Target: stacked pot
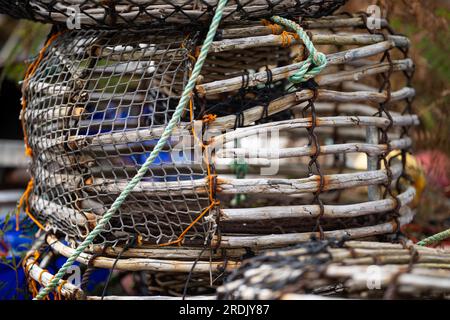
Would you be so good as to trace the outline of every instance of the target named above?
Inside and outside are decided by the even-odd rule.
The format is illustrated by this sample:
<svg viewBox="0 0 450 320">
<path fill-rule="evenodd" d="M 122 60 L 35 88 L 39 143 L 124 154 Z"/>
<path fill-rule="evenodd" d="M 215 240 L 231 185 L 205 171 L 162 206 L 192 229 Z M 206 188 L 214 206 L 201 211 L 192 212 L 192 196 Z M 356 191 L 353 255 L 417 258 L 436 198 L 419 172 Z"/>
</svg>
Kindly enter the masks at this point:
<svg viewBox="0 0 450 320">
<path fill-rule="evenodd" d="M 407 57 L 409 42 L 404 36 L 392 34 L 386 20 L 376 19 L 379 29 L 370 30 L 366 15 L 332 13 L 346 1 L 327 0 L 265 1 L 254 0 L 241 4 L 238 0 L 229 2 L 193 94 L 177 127 L 151 167 L 80 261 L 95 266 L 110 267 L 129 272 L 149 272 L 148 285 L 168 294 L 180 294 L 191 270 L 191 295 L 209 292 L 227 272 L 237 267 L 245 257 L 269 248 L 280 248 L 308 241 L 313 237 L 358 239 L 393 234 L 414 216 L 409 205 L 415 197 L 415 189 L 406 169 L 406 158 L 412 142 L 408 135 L 410 128 L 418 124 L 418 118 L 410 112 L 415 90 L 410 86 L 414 63 Z M 4 9 L 17 16 L 55 24 L 52 34 L 24 80 L 22 118 L 33 160 L 31 170 L 34 184 L 29 199 L 30 210 L 49 233 L 47 241 L 58 254 L 68 256 L 92 230 L 149 156 L 172 116 L 197 59 L 217 1 L 116 1 L 112 2 L 35 0 L 20 9 L 14 1 L 0 1 Z M 298 76 L 313 52 L 300 35 L 301 26 L 318 51 L 326 55 L 326 67 L 311 78 Z M 168 273 L 177 273 L 180 284 L 162 285 Z M 281 18 L 271 19 L 278 14 L 299 26 L 280 23 Z M 66 29 L 68 18 L 80 29 Z M 216 274 L 217 282 L 210 281 L 210 273 Z M 313 60 L 306 74 L 316 67 Z"/>
</svg>

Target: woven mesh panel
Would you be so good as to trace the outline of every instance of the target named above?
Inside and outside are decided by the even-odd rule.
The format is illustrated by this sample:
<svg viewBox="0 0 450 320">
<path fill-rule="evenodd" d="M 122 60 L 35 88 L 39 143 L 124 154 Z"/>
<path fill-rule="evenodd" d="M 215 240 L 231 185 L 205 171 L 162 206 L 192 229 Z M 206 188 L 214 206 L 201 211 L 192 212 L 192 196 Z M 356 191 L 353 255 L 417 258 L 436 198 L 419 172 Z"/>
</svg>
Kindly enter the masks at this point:
<svg viewBox="0 0 450 320">
<path fill-rule="evenodd" d="M 67 20 L 72 18 L 74 13 L 78 13 L 81 25 L 91 27 L 138 26 L 157 24 L 181 24 L 191 23 L 196 24 L 209 22 L 213 15 L 218 1 L 214 0 L 131 0 L 109 1 L 85 0 L 32 0 L 19 2 L 14 0 L 0 0 L 0 13 L 9 14 L 17 18 L 32 18 L 39 21 L 65 24 Z M 249 0 L 243 1 L 235 0 L 228 3 L 224 11 L 224 21 L 238 21 L 244 19 L 268 17 L 275 14 L 281 14 L 287 16 L 297 16 L 314 17 L 325 16 L 331 13 L 347 1 L 345 0 Z"/>
<path fill-rule="evenodd" d="M 195 33 L 187 36 L 165 30 L 151 34 L 101 31 L 79 31 L 67 32 L 57 36 L 44 53 L 33 75 L 27 80 L 24 99 L 27 103 L 24 119 L 29 142 L 34 154 L 32 173 L 35 183 L 34 194 L 29 201 L 42 222 L 50 224 L 53 230 L 62 232 L 71 238 L 82 239 L 110 206 L 148 157 L 172 115 L 193 64 L 192 58 L 197 40 Z M 130 235 L 139 234 L 148 242 L 163 243 L 177 238 L 210 203 L 205 184 L 206 168 L 204 162 L 193 160 L 196 145 L 190 131 L 181 132 L 176 130 L 141 182 L 109 223 L 103 235 L 96 240 L 100 243 L 112 243 L 129 239 Z M 212 54 L 206 62 L 203 79 L 207 81 L 239 75 L 246 68 L 258 69 L 272 61 L 288 61 L 287 49 L 273 50 L 255 49 L 251 65 L 244 56 L 234 55 L 234 63 L 227 68 L 219 66 L 227 61 L 228 55 Z M 196 224 L 189 232 L 189 238 L 204 238 L 212 229 L 211 222 L 204 221 Z M 220 103 L 237 99 L 232 95 L 204 100 L 203 109 L 217 109 L 218 114 L 223 113 Z M 189 115 L 186 111 L 182 121 L 189 122 Z M 245 109 L 253 104 L 241 102 Z M 194 113 L 201 117 L 200 110 Z"/>
<path fill-rule="evenodd" d="M 117 196 L 126 181 L 136 174 L 138 169 L 149 155 L 160 135 L 152 137 L 152 131 L 160 129 L 170 118 L 179 98 L 171 89 L 176 86 L 183 87 L 190 67 L 189 52 L 192 47 L 192 41 L 166 34 L 152 37 L 142 34 L 75 32 L 60 37 L 49 47 L 35 74 L 28 82 L 28 106 L 26 116 L 30 143 L 39 155 L 34 163 L 33 172 L 36 182 L 36 195 L 33 199 L 33 208 L 59 229 L 72 236 L 86 235 L 87 231 L 83 227 L 93 214 L 103 214 Z M 148 240 L 166 240 L 175 237 L 192 221 L 191 216 L 204 208 L 207 199 L 192 192 L 186 195 L 179 191 L 175 197 L 168 189 L 156 191 L 152 197 L 134 192 L 108 225 L 106 232 L 116 240 L 127 237 L 129 232 L 144 234 Z M 143 181 L 147 183 L 166 182 L 175 189 L 180 181 L 194 181 L 204 177 L 205 171 L 201 166 L 174 165 L 173 154 L 177 153 L 176 146 L 183 137 L 174 135 L 152 166 Z M 191 157 L 190 150 L 185 148 L 176 161 L 189 163 Z M 195 234 L 202 234 L 206 230 L 201 223 L 195 226 Z"/>
</svg>

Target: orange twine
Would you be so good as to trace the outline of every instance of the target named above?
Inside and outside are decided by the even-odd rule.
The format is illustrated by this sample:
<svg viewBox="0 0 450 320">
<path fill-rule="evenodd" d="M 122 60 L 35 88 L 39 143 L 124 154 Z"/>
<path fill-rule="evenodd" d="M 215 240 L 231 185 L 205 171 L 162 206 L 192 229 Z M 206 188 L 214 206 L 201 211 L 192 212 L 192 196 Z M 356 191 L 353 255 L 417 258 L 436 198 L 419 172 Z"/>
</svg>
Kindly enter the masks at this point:
<svg viewBox="0 0 450 320">
<path fill-rule="evenodd" d="M 160 247 L 174 245 L 180 245 L 188 231 L 209 211 L 215 206 L 220 204 L 220 201 L 215 200 L 213 197 L 213 180 L 215 177 L 211 172 L 210 163 L 208 153 L 208 146 L 206 145 L 197 137 L 194 126 L 192 126 L 192 134 L 195 140 L 201 147 L 203 152 L 204 158 L 207 168 L 208 179 L 209 189 L 209 195 L 210 205 L 202 211 L 198 217 L 186 228 L 176 240 L 168 242 L 169 243 L 159 244 Z M 203 116 L 202 121 L 203 123 L 207 124 L 211 123 L 216 120 L 217 116 L 218 115 L 208 114 Z M 196 47 L 195 50 L 194 55 L 188 53 L 188 57 L 194 62 L 194 64 L 200 53 L 200 47 Z M 189 102 L 190 120 L 193 123 L 193 101 L 192 96 Z M 185 48 L 184 41 L 181 45 L 182 48 Z"/>
<path fill-rule="evenodd" d="M 271 29 L 272 34 L 281 36 L 282 43 L 281 46 L 284 47 L 288 47 L 291 45 L 292 41 L 292 37 L 297 40 L 299 40 L 299 35 L 296 33 L 285 31 L 283 27 L 277 24 L 273 24 L 269 21 L 265 19 L 262 19 L 262 24 L 270 29 Z"/>
<path fill-rule="evenodd" d="M 42 276 L 44 273 L 48 273 L 48 270 L 44 269 L 42 269 L 39 274 L 38 277 L 38 281 L 41 285 L 42 283 Z"/>
<path fill-rule="evenodd" d="M 16 209 L 16 231 L 19 231 L 19 223 L 20 225 L 19 218 L 20 210 L 23 206 L 25 203 L 25 212 L 30 219 L 42 230 L 44 230 L 44 226 L 33 216 L 30 210 L 29 197 L 33 189 L 34 185 L 34 180 L 32 179 L 31 178 L 26 189 L 19 201 L 18 205 Z"/>
<path fill-rule="evenodd" d="M 17 207 L 16 214 L 16 231 L 20 230 L 19 229 L 19 218 L 20 210 L 25 202 L 25 211 L 28 216 L 40 229 L 45 229 L 42 225 L 38 220 L 34 218 L 30 211 L 29 206 L 29 196 L 33 188 L 34 183 L 32 179 L 29 182 L 26 190 L 20 199 Z M 25 74 L 24 79 L 23 88 L 27 88 L 29 79 L 33 76 L 42 60 L 47 49 L 50 45 L 62 32 L 58 32 L 49 38 L 46 43 L 40 51 L 37 59 L 30 64 Z M 27 105 L 26 95 L 24 93 L 21 102 L 22 106 L 21 115 L 21 123 L 24 136 L 25 150 L 25 154 L 29 157 L 33 157 L 33 151 L 29 144 L 28 137 L 25 120 L 25 113 Z"/>
<path fill-rule="evenodd" d="M 25 74 L 24 79 L 23 88 L 27 88 L 28 83 L 29 79 L 33 76 L 36 71 L 39 64 L 43 58 L 46 50 L 50 45 L 62 32 L 58 32 L 49 38 L 44 46 L 40 51 L 38 57 L 35 61 L 30 64 Z M 21 101 L 22 107 L 22 113 L 21 120 L 24 136 L 25 148 L 26 146 L 25 154 L 30 157 L 33 157 L 33 152 L 30 146 L 28 141 L 28 137 L 25 125 L 25 112 L 27 104 L 26 98 L 24 93 Z"/>
<path fill-rule="evenodd" d="M 163 244 L 158 245 L 161 246 L 168 246 L 177 244 L 180 245 L 188 231 L 208 212 L 216 206 L 220 204 L 220 202 L 213 198 L 214 191 L 213 188 L 213 181 L 216 176 L 211 173 L 211 169 L 209 157 L 208 146 L 203 143 L 196 135 L 194 125 L 191 129 L 194 138 L 199 144 L 203 150 L 204 159 L 207 169 L 207 177 L 209 188 L 209 195 L 210 205 L 202 211 L 198 217 L 186 228 L 178 238 L 179 239 Z M 217 117 L 217 115 L 209 114 L 203 116 L 202 121 L 207 124 L 213 122 Z M 191 123 L 193 120 L 193 101 L 192 96 L 189 102 L 190 117 Z"/>
<path fill-rule="evenodd" d="M 39 292 L 38 288 L 37 287 L 36 282 L 32 279 L 30 279 L 29 283 L 29 287 L 33 298 L 36 297 Z"/>
<path fill-rule="evenodd" d="M 282 43 L 281 44 L 282 47 L 287 47 L 291 46 L 292 42 L 292 38 L 299 40 L 298 39 L 298 35 L 290 32 L 284 31 L 280 34 L 280 35 Z"/>
<path fill-rule="evenodd" d="M 63 286 L 67 283 L 67 280 L 61 280 L 60 283 L 57 288 L 57 293 L 58 295 L 54 298 L 58 300 L 62 300 L 63 294 L 62 295 L 62 290 Z"/>
<path fill-rule="evenodd" d="M 217 116 L 218 115 L 210 114 L 206 114 L 208 115 L 204 115 L 202 120 L 203 122 L 209 124 L 207 123 L 211 123 L 216 120 Z"/>
<path fill-rule="evenodd" d="M 283 28 L 279 25 L 270 23 L 271 22 L 265 19 L 262 19 L 261 21 L 263 25 L 267 27 L 271 30 L 272 34 L 277 35 L 283 32 Z"/>
<path fill-rule="evenodd" d="M 28 286 L 29 289 L 33 298 L 39 293 L 35 280 L 30 277 L 29 278 L 29 273 L 30 269 L 32 266 L 31 265 L 29 269 L 27 262 L 30 256 L 33 255 L 33 259 L 34 263 L 39 259 L 40 255 L 38 251 L 33 251 L 35 252 L 29 253 L 25 256 L 23 260 L 22 265 L 24 269 L 24 272 Z M 39 277 L 40 279 L 41 275 L 40 273 Z"/>
</svg>

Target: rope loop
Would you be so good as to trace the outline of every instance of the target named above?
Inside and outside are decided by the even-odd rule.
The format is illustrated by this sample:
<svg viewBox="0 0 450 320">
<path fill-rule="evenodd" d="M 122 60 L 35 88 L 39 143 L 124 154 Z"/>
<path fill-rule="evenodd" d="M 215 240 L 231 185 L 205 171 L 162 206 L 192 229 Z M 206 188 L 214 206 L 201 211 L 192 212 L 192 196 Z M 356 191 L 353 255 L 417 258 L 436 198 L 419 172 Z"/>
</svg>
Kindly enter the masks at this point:
<svg viewBox="0 0 450 320">
<path fill-rule="evenodd" d="M 290 77 L 289 76 L 289 81 L 295 84 L 305 82 L 313 78 L 319 74 L 326 67 L 327 63 L 327 58 L 325 54 L 318 51 L 315 47 L 313 43 L 308 35 L 300 25 L 290 20 L 277 16 L 272 16 L 272 21 L 287 28 L 294 30 L 298 36 L 304 44 L 309 54 L 308 58 L 304 61 L 300 63 L 300 68 L 298 72 Z M 284 45 L 284 39 L 283 42 Z"/>
</svg>

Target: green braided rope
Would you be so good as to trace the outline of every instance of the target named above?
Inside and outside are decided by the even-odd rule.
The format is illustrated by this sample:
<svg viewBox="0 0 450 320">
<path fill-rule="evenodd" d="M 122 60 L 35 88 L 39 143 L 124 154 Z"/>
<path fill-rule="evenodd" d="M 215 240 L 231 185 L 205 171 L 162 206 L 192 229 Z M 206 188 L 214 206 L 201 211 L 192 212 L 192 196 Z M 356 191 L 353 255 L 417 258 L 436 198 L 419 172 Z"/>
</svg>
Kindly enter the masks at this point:
<svg viewBox="0 0 450 320">
<path fill-rule="evenodd" d="M 295 31 L 298 35 L 304 44 L 309 53 L 309 57 L 304 61 L 300 65 L 300 70 L 289 78 L 290 82 L 297 84 L 311 79 L 318 75 L 327 65 L 327 60 L 326 55 L 321 52 L 317 51 L 317 50 L 307 34 L 301 26 L 294 22 L 284 18 L 277 16 L 272 17 L 272 21 L 278 24 L 291 29 Z M 315 67 L 311 68 L 312 64 Z"/>
<path fill-rule="evenodd" d="M 450 238 L 450 229 L 448 229 L 444 231 L 424 239 L 417 243 L 417 245 L 424 246 L 435 244 L 439 243 L 444 240 Z"/>
<path fill-rule="evenodd" d="M 76 260 L 79 256 L 93 241 L 95 237 L 101 233 L 108 222 L 131 192 L 141 180 L 168 140 L 171 135 L 173 130 L 179 121 L 183 112 L 184 108 L 188 102 L 209 51 L 211 45 L 213 41 L 218 27 L 222 18 L 224 8 L 229 0 L 220 0 L 217 7 L 215 14 L 193 71 L 187 85 L 184 90 L 177 107 L 172 117 L 156 146 L 151 153 L 149 157 L 133 178 L 127 185 L 123 191 L 114 202 L 111 207 L 107 212 L 100 220 L 97 225 L 64 264 L 52 280 L 48 283 L 46 287 L 41 290 L 35 299 L 40 300 L 46 297 L 57 285 L 65 274 L 68 269 Z"/>
</svg>

